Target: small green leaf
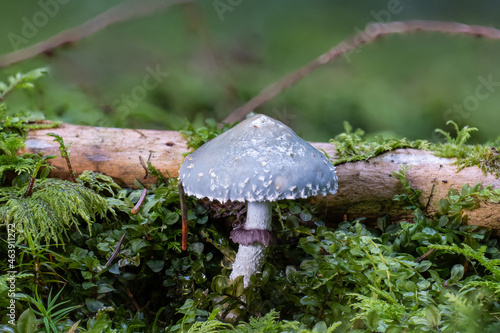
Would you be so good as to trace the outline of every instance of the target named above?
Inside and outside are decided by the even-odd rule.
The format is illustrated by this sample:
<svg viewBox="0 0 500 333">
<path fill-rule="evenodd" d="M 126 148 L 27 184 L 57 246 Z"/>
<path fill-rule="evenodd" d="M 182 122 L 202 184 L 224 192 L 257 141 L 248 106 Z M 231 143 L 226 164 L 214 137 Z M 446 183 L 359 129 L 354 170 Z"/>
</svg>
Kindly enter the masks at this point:
<svg viewBox="0 0 500 333">
<path fill-rule="evenodd" d="M 312 218 L 312 216 L 310 212 L 302 210 L 300 213 L 300 218 L 304 221 L 306 222 L 311 220 Z"/>
<path fill-rule="evenodd" d="M 37 326 L 36 321 L 36 317 L 32 309 L 30 308 L 26 310 L 20 315 L 20 316 L 17 323 L 17 332 L 20 333 L 34 333 L 36 330 Z"/>
<path fill-rule="evenodd" d="M 439 219 L 438 223 L 438 227 L 444 227 L 448 224 L 449 220 L 448 216 L 441 216 Z"/>
<path fill-rule="evenodd" d="M 105 304 L 95 299 L 88 298 L 87 297 L 85 301 L 87 309 L 92 312 L 96 312 L 101 309 L 104 305 Z"/>
<path fill-rule="evenodd" d="M 464 274 L 464 266 L 460 264 L 456 264 L 452 267 L 450 276 L 451 274 L 450 280 L 453 282 L 457 282 L 461 280 Z"/>
<path fill-rule="evenodd" d="M 273 264 L 267 263 L 266 263 L 262 271 L 262 276 L 261 280 L 264 284 L 268 282 L 270 278 L 271 278 L 275 275 L 276 269 Z"/>
<path fill-rule="evenodd" d="M 228 287 L 227 278 L 221 275 L 220 275 L 213 277 L 212 283 L 211 285 L 213 290 L 219 293 L 221 292 Z"/>
<path fill-rule="evenodd" d="M 316 332 L 319 333 L 328 332 L 328 328 L 325 322 L 321 321 L 314 325 L 312 332 Z"/>
<path fill-rule="evenodd" d="M 91 282 L 83 282 L 82 285 L 83 289 L 87 290 L 91 288 L 96 286 L 96 284 Z"/>
<path fill-rule="evenodd" d="M 162 210 L 162 212 L 160 215 L 161 218 L 164 224 L 165 223 L 167 225 L 171 225 L 176 223 L 179 219 L 179 214 L 175 212 L 168 210 Z"/>
<path fill-rule="evenodd" d="M 300 299 L 300 304 L 308 306 L 321 307 L 321 302 L 318 300 L 317 295 L 306 295 Z"/>
<path fill-rule="evenodd" d="M 156 273 L 160 272 L 164 267 L 165 262 L 162 260 L 148 260 L 146 263 L 151 270 Z"/>
<path fill-rule="evenodd" d="M 314 260 L 305 260 L 301 262 L 300 268 L 304 271 L 313 272 L 317 271 L 318 267 L 318 262 Z"/>
<path fill-rule="evenodd" d="M 115 290 L 111 285 L 107 284 L 99 284 L 97 290 L 98 293 L 100 294 L 110 292 Z"/>
<path fill-rule="evenodd" d="M 450 209 L 450 203 L 447 199 L 443 198 L 442 200 L 441 198 L 438 204 L 438 212 L 440 215 L 444 215 L 447 214 Z"/>
<path fill-rule="evenodd" d="M 291 214 L 297 214 L 301 213 L 302 209 L 297 205 L 293 203 L 290 203 L 289 210 Z"/>
<path fill-rule="evenodd" d="M 244 284 L 244 277 L 242 276 L 238 276 L 232 283 L 233 291 L 232 295 L 235 297 L 240 297 L 243 293 L 245 289 Z"/>
<path fill-rule="evenodd" d="M 436 327 L 437 324 L 439 320 L 439 310 L 435 305 L 431 304 L 425 308 L 426 314 L 426 318 L 430 326 L 435 327 Z"/>
<path fill-rule="evenodd" d="M 437 233 L 438 232 L 434 229 L 427 227 L 426 227 L 422 229 L 422 232 L 426 234 L 431 236 Z"/>
<path fill-rule="evenodd" d="M 139 250 L 150 245 L 147 241 L 141 238 L 136 238 L 138 239 L 133 239 L 130 243 L 132 250 L 137 253 Z"/>
<path fill-rule="evenodd" d="M 189 251 L 195 252 L 196 254 L 201 255 L 203 252 L 204 248 L 204 244 L 200 242 L 198 242 L 190 244 L 189 249 Z"/>
<path fill-rule="evenodd" d="M 417 290 L 417 286 L 413 281 L 409 280 L 410 281 L 406 281 L 405 285 L 405 289 L 410 292 L 416 292 Z"/>
<path fill-rule="evenodd" d="M 380 320 L 378 315 L 375 311 L 371 311 L 367 314 L 366 319 L 367 326 L 373 330 L 377 330 Z"/>
<path fill-rule="evenodd" d="M 418 264 L 415 268 L 417 271 L 421 273 L 426 271 L 432 266 L 432 262 L 428 260 L 424 260 Z"/>
</svg>

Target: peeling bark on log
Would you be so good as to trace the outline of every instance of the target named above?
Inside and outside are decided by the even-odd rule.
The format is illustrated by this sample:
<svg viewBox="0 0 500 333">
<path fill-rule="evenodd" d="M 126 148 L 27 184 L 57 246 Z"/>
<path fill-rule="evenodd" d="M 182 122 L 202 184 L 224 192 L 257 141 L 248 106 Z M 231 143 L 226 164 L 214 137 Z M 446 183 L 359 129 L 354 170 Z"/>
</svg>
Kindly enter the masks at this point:
<svg viewBox="0 0 500 333">
<path fill-rule="evenodd" d="M 312 202 L 321 204 L 325 210 L 325 219 L 330 222 L 340 222 L 345 214 L 349 218 L 366 217 L 372 220 L 389 213 L 392 220 L 411 219 L 411 214 L 391 199 L 404 191 L 400 182 L 390 174 L 394 171 L 399 170 L 401 163 L 413 166 L 407 172 L 408 179 L 412 187 L 422 191 L 421 201 L 429 213 L 435 212 L 440 199 L 446 197 L 449 188 L 460 190 L 465 183 L 472 185 L 479 183 L 500 187 L 500 180 L 491 175 L 486 175 L 477 167 L 469 167 L 458 172 L 453 159 L 435 157 L 431 152 L 412 149 L 399 149 L 376 157 L 369 160 L 339 165 L 336 169 L 339 180 L 339 189 L 336 195 L 311 198 Z M 71 152 L 71 160 L 74 169 L 78 175 L 85 170 L 93 170 L 112 176 L 119 185 L 133 187 L 135 178 L 144 184 L 151 184 L 156 179 L 149 177 L 145 178 L 146 172 L 140 161 L 141 156 L 145 163 L 149 159 L 151 164 L 163 172 L 167 172 L 173 177 L 177 177 L 179 168 L 184 159 L 183 153 L 189 152 L 185 139 L 177 132 L 169 131 L 102 128 L 64 124 L 59 127 L 46 130 L 33 130 L 29 132 L 24 152 L 38 153 L 59 155 L 59 146 L 47 133 L 53 132 L 63 137 L 66 144 L 72 141 Z M 469 224 L 489 227 L 495 229 L 500 229 L 500 205 L 489 202 L 481 202 L 479 208 L 467 212 Z M 49 161 L 56 169 L 51 172 L 51 176 L 68 179 L 68 171 L 64 159 L 57 158 Z M 312 143 L 312 145 L 327 152 L 331 156 L 335 156 L 334 146 L 326 143 Z"/>
</svg>

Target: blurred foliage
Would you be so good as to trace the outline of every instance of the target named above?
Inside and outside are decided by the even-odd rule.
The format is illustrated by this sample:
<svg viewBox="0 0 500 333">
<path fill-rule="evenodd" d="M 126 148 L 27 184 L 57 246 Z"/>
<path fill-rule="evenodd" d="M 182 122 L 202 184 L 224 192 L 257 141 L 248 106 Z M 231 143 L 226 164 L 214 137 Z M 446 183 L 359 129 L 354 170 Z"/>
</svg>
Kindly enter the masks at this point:
<svg viewBox="0 0 500 333">
<path fill-rule="evenodd" d="M 40 105 L 47 118 L 75 124 L 139 128 L 180 129 L 190 122 L 196 127 L 204 126 L 204 120 L 210 118 L 220 121 L 268 85 L 304 65 L 373 22 L 419 19 L 455 21 L 468 24 L 498 27 L 498 3 L 485 0 L 472 2 L 447 0 L 441 1 L 400 1 L 392 13 L 387 1 L 337 1 L 319 0 L 312 3 L 296 0 L 277 0 L 272 2 L 258 1 L 233 1 L 222 15 L 213 1 L 196 1 L 108 27 L 85 39 L 1 70 L 3 76 L 41 66 L 49 67 L 51 80 L 46 80 L 27 96 L 15 93 L 11 100 L 12 105 Z M 303 138 L 313 141 L 326 141 L 342 131 L 342 121 L 348 121 L 356 128 L 363 128 L 369 135 L 388 132 L 411 139 L 433 139 L 433 128 L 444 128 L 447 120 L 453 120 L 461 127 L 468 124 L 482 129 L 474 141 L 483 142 L 497 136 L 500 71 L 496 65 L 500 47 L 499 41 L 462 36 L 416 33 L 415 34 L 387 36 L 372 44 L 364 46 L 328 65 L 322 67 L 256 111 L 280 119 L 280 110 L 286 109 L 289 115 L 288 122 Z M 43 41 L 61 31 L 72 28 L 124 1 L 71 1 L 57 6 L 57 13 L 49 16 L 43 27 L 33 24 L 45 11 L 38 1 L 20 0 L 2 5 L 0 28 L 5 34 L 0 40 L 0 53 L 4 54 Z M 146 76 L 157 68 L 165 74 L 155 87 L 144 94 L 138 92 Z M 11 44 L 8 34 L 17 34 L 27 40 L 21 45 Z M 478 88 L 482 95 L 476 108 L 467 106 Z M 26 22 L 34 25 L 28 38 L 23 36 L 23 31 L 30 31 Z M 487 87 L 482 84 L 490 78 L 493 83 Z"/>
<path fill-rule="evenodd" d="M 56 156 L 50 156 L 42 157 L 41 155 L 25 153 L 23 154 L 15 154 L 23 147 L 27 130 L 41 128 L 49 128 L 57 126 L 60 123 L 56 122 L 49 124 L 37 123 L 37 121 L 42 120 L 44 116 L 37 115 L 27 112 L 7 112 L 7 108 L 4 100 L 12 91 L 19 90 L 27 90 L 35 88 L 33 82 L 43 76 L 46 72 L 44 68 L 31 71 L 25 74 L 19 73 L 8 78 L 8 83 L 0 82 L 0 185 L 13 181 L 15 183 L 22 182 L 27 176 L 35 171 L 36 166 L 46 168 L 45 175 L 49 171 L 46 160 Z M 11 171 L 18 175 L 12 181 L 4 172 Z"/>
</svg>

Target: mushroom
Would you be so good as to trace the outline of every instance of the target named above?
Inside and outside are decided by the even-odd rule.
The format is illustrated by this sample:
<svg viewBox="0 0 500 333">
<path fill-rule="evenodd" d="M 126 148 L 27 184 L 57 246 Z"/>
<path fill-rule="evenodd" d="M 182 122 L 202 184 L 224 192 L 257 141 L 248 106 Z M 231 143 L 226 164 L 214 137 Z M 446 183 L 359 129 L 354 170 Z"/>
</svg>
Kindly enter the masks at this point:
<svg viewBox="0 0 500 333">
<path fill-rule="evenodd" d="M 337 190 L 337 178 L 334 167 L 324 154 L 299 137 L 294 131 L 282 123 L 267 116 L 259 114 L 243 121 L 231 129 L 208 142 L 186 157 L 179 171 L 179 178 L 182 182 L 186 194 L 223 202 L 230 201 L 247 201 L 247 217 L 244 226 L 238 227 L 231 232 L 230 237 L 239 247 L 230 277 L 232 280 L 243 274 L 245 288 L 249 285 L 251 276 L 263 267 L 266 247 L 276 242 L 271 226 L 272 214 L 272 202 L 277 200 L 305 198 L 318 195 L 334 194 Z"/>
</svg>

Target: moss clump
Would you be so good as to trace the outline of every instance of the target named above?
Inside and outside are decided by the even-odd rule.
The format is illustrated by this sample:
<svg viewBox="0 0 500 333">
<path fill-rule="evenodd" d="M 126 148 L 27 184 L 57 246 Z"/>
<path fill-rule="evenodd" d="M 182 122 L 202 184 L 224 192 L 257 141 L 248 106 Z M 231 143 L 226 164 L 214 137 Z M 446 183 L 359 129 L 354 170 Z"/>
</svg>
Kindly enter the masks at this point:
<svg viewBox="0 0 500 333">
<path fill-rule="evenodd" d="M 500 148 L 500 138 L 495 142 L 474 145 L 466 144 L 472 133 L 478 129 L 466 126 L 460 130 L 454 121 L 450 121 L 446 124 L 452 124 L 456 130 L 456 137 L 452 137 L 451 134 L 440 129 L 436 129 L 436 132 L 443 134 L 446 139 L 446 143 L 437 143 L 431 144 L 425 140 L 420 140 L 410 141 L 405 138 L 394 138 L 388 139 L 378 136 L 370 140 L 366 139 L 364 131 L 360 129 L 353 131 L 351 125 L 346 122 L 344 124 L 345 132 L 338 135 L 329 142 L 336 146 L 337 155 L 336 159 L 331 161 L 335 165 L 350 162 L 354 162 L 368 159 L 392 150 L 402 148 L 410 148 L 428 150 L 432 151 L 436 156 L 456 159 L 455 165 L 457 165 L 459 171 L 465 167 L 478 166 L 486 174 L 488 173 L 493 174 L 498 178 L 500 175 L 500 156 L 498 152 Z"/>
<path fill-rule="evenodd" d="M 46 70 L 42 68 L 31 71 L 25 74 L 19 73 L 8 78 L 8 83 L 0 82 L 0 185 L 7 182 L 4 172 L 10 171 L 16 174 L 18 181 L 22 182 L 26 175 L 33 173 L 36 165 L 44 159 L 40 155 L 34 154 L 27 154 L 15 155 L 23 146 L 24 148 L 27 130 L 32 129 L 49 128 L 58 126 L 61 122 L 42 123 L 38 122 L 44 117 L 36 117 L 29 113 L 24 113 L 20 112 L 14 113 L 8 113 L 4 100 L 6 96 L 16 89 L 30 89 L 34 87 L 33 82 L 45 74 Z M 48 167 L 46 163 L 41 166 Z"/>
<path fill-rule="evenodd" d="M 225 124 L 220 128 L 218 128 L 218 124 L 215 120 L 211 119 L 206 119 L 206 126 L 195 128 L 192 124 L 188 124 L 185 129 L 184 129 L 179 132 L 187 138 L 187 146 L 194 150 L 198 148 L 208 141 L 212 139 L 233 127 L 234 125 Z"/>
<path fill-rule="evenodd" d="M 2 224 L 6 226 L 10 224 L 14 225 L 15 231 L 18 236 L 17 242 L 24 240 L 26 231 L 37 236 L 49 243 L 53 241 L 63 243 L 72 229 L 79 230 L 80 220 L 85 221 L 90 227 L 97 216 L 104 218 L 107 212 L 115 213 L 105 199 L 93 191 L 80 184 L 57 179 L 43 179 L 36 182 L 32 193 L 29 197 L 25 196 L 27 185 L 23 187 L 12 187 L 0 188 L 0 203 L 2 203 L 0 214 L 3 218 Z"/>
<path fill-rule="evenodd" d="M 430 150 L 434 151 L 435 155 L 440 157 L 455 158 L 457 159 L 455 163 L 460 170 L 466 167 L 477 166 L 486 174 L 488 173 L 493 174 L 498 178 L 500 174 L 500 155 L 498 154 L 499 142 L 492 142 L 484 144 L 472 145 L 466 144 L 471 135 L 471 132 L 479 130 L 477 128 L 465 126 L 464 128 L 460 129 L 456 123 L 450 120 L 446 123 L 454 126 L 456 131 L 456 137 L 454 138 L 447 132 L 437 128 L 436 132 L 443 134 L 446 139 L 446 143 L 432 145 Z"/>
<path fill-rule="evenodd" d="M 395 149 L 404 148 L 410 148 L 427 150 L 429 147 L 429 142 L 422 140 L 410 141 L 405 138 L 399 139 L 386 139 L 381 136 L 377 136 L 372 140 L 367 140 L 364 138 L 365 132 L 360 129 L 356 129 L 353 133 L 352 127 L 348 122 L 344 122 L 344 126 L 345 132 L 338 135 L 333 139 L 330 140 L 330 143 L 336 146 L 337 158 L 333 162 L 334 165 L 350 162 L 365 160 Z"/>
</svg>

